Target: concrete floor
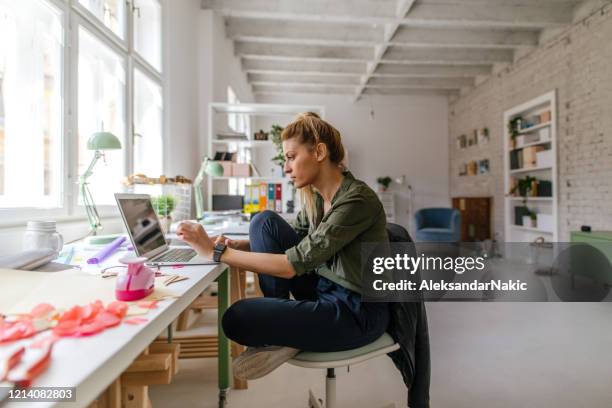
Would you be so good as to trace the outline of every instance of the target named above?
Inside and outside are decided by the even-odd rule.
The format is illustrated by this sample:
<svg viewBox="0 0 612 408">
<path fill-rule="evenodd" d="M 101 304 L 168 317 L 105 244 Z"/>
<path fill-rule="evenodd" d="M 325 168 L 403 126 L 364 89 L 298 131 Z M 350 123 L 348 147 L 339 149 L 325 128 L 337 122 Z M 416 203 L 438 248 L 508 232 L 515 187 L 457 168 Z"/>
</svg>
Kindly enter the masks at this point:
<svg viewBox="0 0 612 408">
<path fill-rule="evenodd" d="M 518 407 L 533 408 L 612 408 L 612 303 L 429 303 L 428 307 L 432 358 L 431 408 L 514 408 Z M 400 375 L 389 358 L 384 356 L 353 367 L 348 375 L 345 370 L 338 370 L 338 408 L 378 408 L 394 401 L 398 407 L 406 407 L 406 391 Z M 324 372 L 284 365 L 268 376 L 249 383 L 249 390 L 231 391 L 228 408 L 291 407 L 307 407 L 307 390 L 312 387 L 318 395 L 323 396 Z M 214 359 L 181 360 L 181 370 L 171 385 L 151 387 L 151 397 L 154 407 L 217 407 L 216 363 Z M 212 314 L 202 320 L 215 319 Z"/>
</svg>

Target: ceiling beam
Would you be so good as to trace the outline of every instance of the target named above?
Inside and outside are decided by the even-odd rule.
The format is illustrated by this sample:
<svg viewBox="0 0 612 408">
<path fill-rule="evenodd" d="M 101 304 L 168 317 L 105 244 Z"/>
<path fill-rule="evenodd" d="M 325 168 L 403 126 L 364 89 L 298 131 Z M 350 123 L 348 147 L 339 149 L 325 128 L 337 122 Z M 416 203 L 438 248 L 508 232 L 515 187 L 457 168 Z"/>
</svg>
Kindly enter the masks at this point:
<svg viewBox="0 0 612 408">
<path fill-rule="evenodd" d="M 492 65 L 429 65 L 421 64 L 417 65 L 401 64 L 397 64 L 381 63 L 373 74 L 374 76 L 421 77 L 472 77 L 486 75 L 492 74 Z"/>
<path fill-rule="evenodd" d="M 558 26 L 571 23 L 573 15 L 573 8 L 570 3 L 532 2 L 528 4 L 515 4 L 510 2 L 474 3 L 419 3 L 408 15 L 398 16 L 394 0 L 336 0 L 332 1 L 322 0 L 296 1 L 292 0 L 202 0 L 202 8 L 215 10 L 227 17 L 258 19 L 274 19 L 288 21 L 299 21 L 374 24 L 397 24 L 413 26 L 461 27 L 518 28 L 542 28 Z"/>
<path fill-rule="evenodd" d="M 373 49 L 370 47 L 351 47 L 325 46 L 305 45 L 298 47 L 286 44 L 264 44 L 260 43 L 239 41 L 234 43 L 234 50 L 236 55 L 247 57 L 275 57 L 317 59 L 346 60 L 367 61 L 373 59 Z"/>
<path fill-rule="evenodd" d="M 299 83 L 312 83 L 321 84 L 344 85 L 350 85 L 355 86 L 360 83 L 360 77 L 358 76 L 319 75 L 304 75 L 302 74 L 298 75 L 294 73 L 278 74 L 260 73 L 262 74 L 248 73 L 247 78 L 248 82 L 252 84 L 263 82 Z"/>
<path fill-rule="evenodd" d="M 293 84 L 275 83 L 273 84 L 254 84 L 252 88 L 254 93 L 311 93 L 334 94 L 351 94 L 353 91 L 353 87 L 322 85 Z"/>
<path fill-rule="evenodd" d="M 474 86 L 474 78 L 409 78 L 387 77 L 372 77 L 368 82 L 367 87 L 398 87 L 421 88 L 444 89 L 458 89 L 465 87 Z"/>
<path fill-rule="evenodd" d="M 390 47 L 382 58 L 384 62 L 406 63 L 415 62 L 433 64 L 491 64 L 497 62 L 513 62 L 513 50 L 487 49 L 449 48 L 426 48 Z"/>
<path fill-rule="evenodd" d="M 361 75 L 365 72 L 366 66 L 366 62 L 359 62 L 349 61 L 339 62 L 323 60 L 317 61 L 311 61 L 274 60 L 242 58 L 242 69 L 246 72 L 265 72 L 282 71 L 293 72 L 316 73 L 345 75 Z"/>
<path fill-rule="evenodd" d="M 384 42 L 384 31 L 382 27 L 376 28 L 364 25 L 302 22 L 290 22 L 278 20 L 263 20 L 228 18 L 226 22 L 226 33 L 228 38 L 238 41 L 275 44 L 314 45 L 332 45 L 354 47 L 374 46 Z M 400 26 L 394 36 L 386 45 L 433 47 L 460 47 L 464 46 L 490 48 L 513 48 L 521 46 L 537 46 L 540 32 L 536 30 L 505 30 L 485 28 L 470 29 L 419 27 Z"/>
</svg>

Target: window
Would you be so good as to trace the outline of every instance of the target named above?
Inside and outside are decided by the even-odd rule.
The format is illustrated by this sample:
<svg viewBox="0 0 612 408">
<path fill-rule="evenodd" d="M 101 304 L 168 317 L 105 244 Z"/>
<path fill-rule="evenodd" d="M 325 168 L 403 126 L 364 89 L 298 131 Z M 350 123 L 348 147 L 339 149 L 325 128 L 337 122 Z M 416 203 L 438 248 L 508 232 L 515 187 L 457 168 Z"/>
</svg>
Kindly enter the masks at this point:
<svg viewBox="0 0 612 408">
<path fill-rule="evenodd" d="M 96 204 L 101 213 L 115 214 L 113 193 L 122 191 L 121 179 L 137 170 L 155 178 L 162 173 L 163 122 L 162 29 L 162 3 L 158 0 L 0 0 L 0 224 L 21 223 L 23 219 L 32 217 L 83 216 L 77 180 L 90 164 L 94 153 L 87 149 L 87 141 L 93 133 L 104 130 L 114 133 L 122 142 L 122 149 L 106 151 L 88 181 Z"/>
<path fill-rule="evenodd" d="M 134 0 L 134 47 L 137 53 L 141 56 L 158 71 L 161 71 L 161 7 L 158 0 Z"/>
<path fill-rule="evenodd" d="M 119 138 L 124 149 L 104 152 L 105 160 L 96 166 L 93 175 L 87 180 L 91 186 L 92 195 L 96 204 L 107 204 L 111 205 L 115 202 L 113 194 L 121 189 L 120 180 L 125 174 L 124 163 L 125 135 L 125 81 L 126 75 L 122 58 L 89 33 L 85 28 L 79 28 L 78 91 L 78 175 L 83 174 L 93 159 L 94 152 L 87 149 L 87 141 L 92 134 L 99 131 L 109 131 Z"/>
<path fill-rule="evenodd" d="M 37 1 L 14 1 L 0 0 L 0 206 L 5 208 L 26 206 L 57 207 L 61 202 L 62 184 L 62 73 L 63 33 L 61 12 L 45 2 Z"/>
<path fill-rule="evenodd" d="M 126 1 L 124 0 L 79 0 L 79 3 L 95 16 L 108 28 L 120 38 L 125 40 L 125 27 L 127 10 Z"/>
<path fill-rule="evenodd" d="M 162 99 L 162 88 L 138 70 L 136 70 L 134 78 L 135 88 L 134 111 L 135 120 L 134 125 L 134 173 L 142 173 L 152 176 L 157 176 L 162 174 L 162 142 L 162 114 L 163 110 Z"/>
</svg>

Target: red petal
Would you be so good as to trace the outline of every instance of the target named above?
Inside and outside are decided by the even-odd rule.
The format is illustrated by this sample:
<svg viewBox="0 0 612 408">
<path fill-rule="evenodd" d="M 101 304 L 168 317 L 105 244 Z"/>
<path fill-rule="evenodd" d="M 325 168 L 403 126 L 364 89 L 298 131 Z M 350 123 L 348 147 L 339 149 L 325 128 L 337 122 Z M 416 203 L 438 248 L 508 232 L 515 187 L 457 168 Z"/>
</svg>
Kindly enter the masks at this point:
<svg viewBox="0 0 612 408">
<path fill-rule="evenodd" d="M 101 322 L 97 320 L 94 321 L 90 323 L 80 325 L 78 329 L 78 333 L 77 334 L 81 336 L 86 336 L 96 334 L 104 330 L 105 329 L 105 325 Z"/>
<path fill-rule="evenodd" d="M 120 324 L 121 323 L 121 319 L 119 317 L 112 313 L 108 312 L 103 312 L 97 316 L 95 322 L 98 323 L 102 324 L 105 328 L 108 328 L 116 326 Z"/>
<path fill-rule="evenodd" d="M 116 301 L 111 303 L 107 306 L 106 311 L 115 315 L 120 318 L 122 318 L 127 314 L 128 308 L 128 303 Z"/>
<path fill-rule="evenodd" d="M 71 336 L 77 334 L 79 329 L 79 322 L 75 320 L 67 320 L 59 323 L 53 330 L 53 334 L 62 337 Z"/>
<path fill-rule="evenodd" d="M 157 306 L 158 301 L 156 300 L 151 300 L 149 301 L 141 301 L 137 303 L 137 306 L 148 309 L 156 308 Z"/>
<path fill-rule="evenodd" d="M 82 320 L 83 312 L 81 307 L 79 306 L 75 306 L 73 307 L 62 314 L 59 319 L 59 322 L 70 321 L 77 321 L 78 324 Z"/>
<path fill-rule="evenodd" d="M 31 314 L 34 317 L 38 318 L 47 316 L 49 314 L 55 310 L 55 308 L 51 305 L 47 303 L 41 303 L 36 306 L 32 309 Z"/>
<path fill-rule="evenodd" d="M 124 320 L 124 323 L 134 325 L 143 323 L 148 322 L 148 319 L 139 317 L 135 317 L 128 319 Z"/>
</svg>

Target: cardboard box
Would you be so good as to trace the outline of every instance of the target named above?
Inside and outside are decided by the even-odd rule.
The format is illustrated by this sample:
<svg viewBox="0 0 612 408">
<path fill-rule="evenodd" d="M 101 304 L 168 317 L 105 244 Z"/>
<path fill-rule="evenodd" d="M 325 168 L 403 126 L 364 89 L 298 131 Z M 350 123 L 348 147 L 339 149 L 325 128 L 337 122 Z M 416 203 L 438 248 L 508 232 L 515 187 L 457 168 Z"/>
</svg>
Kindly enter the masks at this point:
<svg viewBox="0 0 612 408">
<path fill-rule="evenodd" d="M 551 136 L 551 132 L 550 127 L 544 127 L 539 130 L 539 137 L 540 141 L 548 141 L 551 139 L 550 134 Z"/>
<path fill-rule="evenodd" d="M 231 176 L 233 175 L 232 168 L 233 162 L 229 161 L 218 161 L 218 162 L 223 168 L 223 176 L 228 177 L 226 176 Z"/>
<path fill-rule="evenodd" d="M 538 167 L 551 167 L 553 164 L 553 151 L 550 149 L 546 150 L 542 150 L 537 152 L 536 155 L 536 163 Z"/>
<path fill-rule="evenodd" d="M 251 171 L 250 164 L 246 163 L 232 163 L 232 175 L 236 177 L 247 177 L 251 176 Z"/>
<path fill-rule="evenodd" d="M 540 114 L 540 123 L 546 123 L 551 121 L 551 113 L 550 111 L 546 111 L 541 113 Z"/>
</svg>

